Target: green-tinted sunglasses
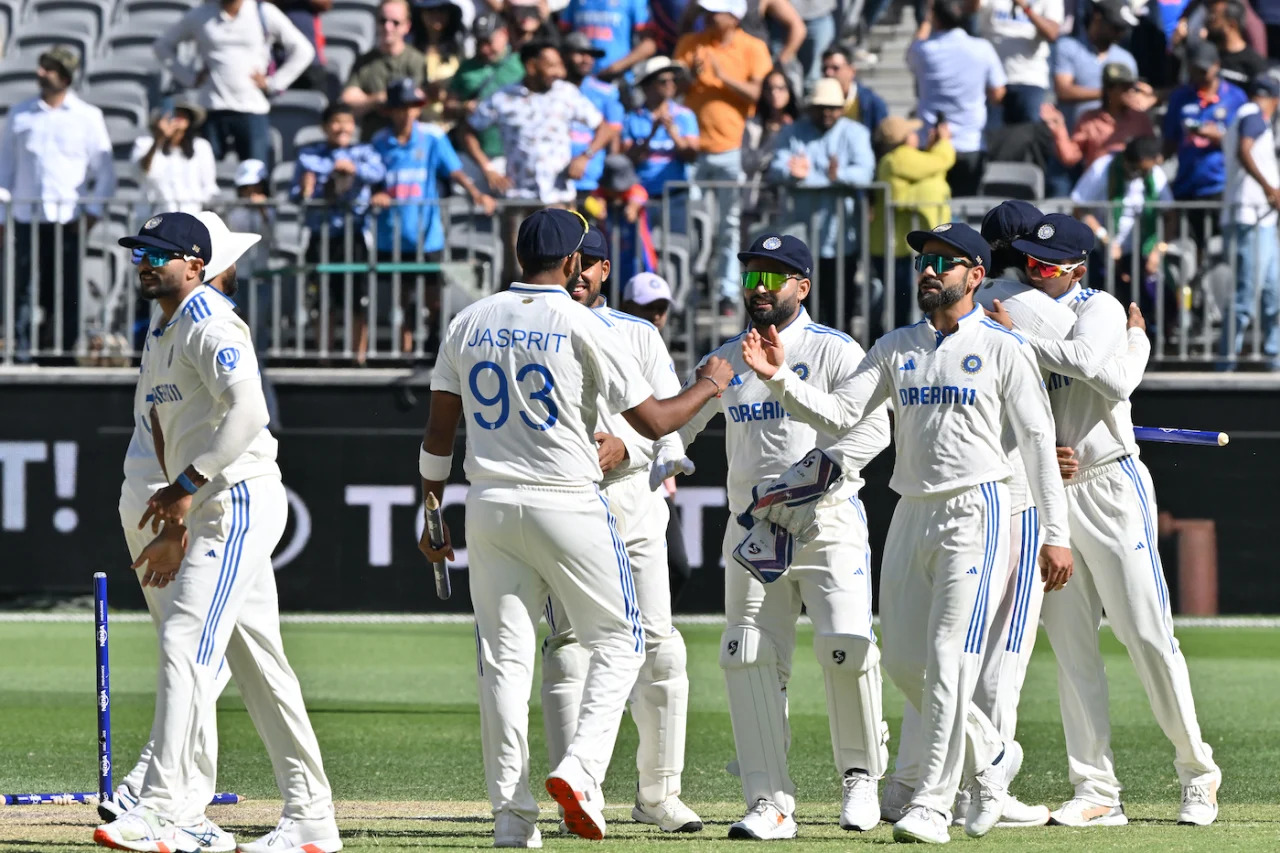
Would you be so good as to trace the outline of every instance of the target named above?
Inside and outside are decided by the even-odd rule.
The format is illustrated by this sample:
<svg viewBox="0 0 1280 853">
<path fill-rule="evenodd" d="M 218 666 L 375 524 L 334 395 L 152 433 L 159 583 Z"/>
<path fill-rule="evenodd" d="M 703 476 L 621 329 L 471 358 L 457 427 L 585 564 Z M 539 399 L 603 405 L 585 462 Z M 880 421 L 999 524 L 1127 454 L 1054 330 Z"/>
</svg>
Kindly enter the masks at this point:
<svg viewBox="0 0 1280 853">
<path fill-rule="evenodd" d="M 743 289 L 752 290 L 762 286 L 769 291 L 779 291 L 785 287 L 787 280 L 801 277 L 795 273 L 785 272 L 749 271 L 741 273 Z"/>
<path fill-rule="evenodd" d="M 960 257 L 951 257 L 934 253 L 922 253 L 915 258 L 914 267 L 916 271 L 923 272 L 926 267 L 931 267 L 938 276 L 957 266 L 971 267 L 972 263 L 969 259 Z"/>
</svg>

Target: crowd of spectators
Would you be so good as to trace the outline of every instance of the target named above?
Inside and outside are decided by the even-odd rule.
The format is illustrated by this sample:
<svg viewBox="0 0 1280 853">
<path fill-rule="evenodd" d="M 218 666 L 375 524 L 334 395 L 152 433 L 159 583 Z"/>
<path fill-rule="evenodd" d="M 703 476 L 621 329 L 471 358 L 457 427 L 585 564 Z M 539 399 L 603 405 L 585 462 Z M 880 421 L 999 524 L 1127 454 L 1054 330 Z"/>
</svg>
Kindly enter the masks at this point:
<svg viewBox="0 0 1280 853">
<path fill-rule="evenodd" d="M 497 217 L 507 246 L 504 278 L 514 278 L 513 225 L 534 206 L 578 206 L 625 247 L 618 270 L 652 270 L 657 233 L 688 236 L 690 209 L 710 210 L 707 298 L 726 315 L 739 311 L 737 250 L 758 216 L 769 215 L 804 229 L 819 261 L 818 306 L 822 321 L 845 328 L 865 295 L 877 311 L 891 269 L 899 322 L 911 319 L 906 229 L 948 219 L 950 199 L 980 195 L 991 162 L 1032 163 L 1042 171 L 1044 196 L 1068 198 L 1097 234 L 1100 255 L 1127 271 L 1136 253 L 1148 305 L 1170 240 L 1156 238 L 1156 204 L 1169 200 L 1201 203 L 1187 215 L 1194 249 L 1204 253 L 1212 233 L 1227 233 L 1240 270 L 1262 285 L 1266 352 L 1274 356 L 1280 279 L 1275 220 L 1280 197 L 1270 125 L 1274 84 L 1267 55 L 1280 56 L 1280 0 L 928 0 L 913 5 L 917 28 L 904 57 L 916 98 L 909 115 L 896 115 L 859 75 L 889 61 L 870 30 L 889 3 L 804 0 L 385 0 L 376 7 L 375 45 L 338 81 L 325 64 L 325 18 L 333 0 L 210 0 L 194 8 L 155 39 L 155 57 L 176 88 L 154 110 L 150 132 L 135 142 L 131 160 L 152 209 L 198 210 L 215 202 L 217 161 L 238 158 L 237 197 L 248 203 L 279 202 L 269 131 L 273 98 L 290 87 L 317 90 L 331 98 L 321 120 L 322 139 L 298 149 L 289 199 L 307 203 L 305 261 L 440 260 L 448 242 L 438 200 L 460 194 L 475 212 Z M 17 252 L 19 282 L 37 276 L 40 304 L 49 315 L 49 293 L 64 289 L 62 343 L 74 334 L 78 242 L 102 211 L 90 202 L 77 220 L 75 199 L 111 197 L 116 175 L 100 112 L 73 91 L 79 57 L 61 46 L 40 57 L 39 95 L 10 110 L 0 141 L 0 191 L 44 204 L 14 204 L 15 240 L 39 242 L 39 255 Z M 439 310 L 439 278 L 429 274 L 401 288 L 404 338 L 394 346 L 411 352 L 414 318 Z M 1253 298 L 1238 297 L 1221 347 L 1234 351 L 1253 310 Z M 860 250 L 869 241 L 872 263 L 866 295 L 853 286 Z M 256 210 L 249 221 L 270 228 L 270 211 Z M 874 180 L 888 192 L 856 193 Z M 891 229 L 883 200 L 894 203 Z"/>
</svg>

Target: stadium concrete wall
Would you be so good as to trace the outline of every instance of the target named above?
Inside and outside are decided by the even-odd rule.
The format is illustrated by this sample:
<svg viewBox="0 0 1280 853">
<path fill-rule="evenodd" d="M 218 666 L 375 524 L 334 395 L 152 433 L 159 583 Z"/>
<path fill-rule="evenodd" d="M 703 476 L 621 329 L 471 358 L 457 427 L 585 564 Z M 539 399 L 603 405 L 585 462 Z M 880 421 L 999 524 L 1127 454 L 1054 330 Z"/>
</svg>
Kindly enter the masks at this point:
<svg viewBox="0 0 1280 853">
<path fill-rule="evenodd" d="M 429 568 L 415 547 L 420 518 L 416 456 L 430 396 L 420 377 L 382 381 L 352 377 L 330 380 L 316 372 L 276 371 L 280 417 L 280 463 L 291 502 L 290 521 L 275 558 L 282 609 L 300 611 L 469 611 L 464 536 L 454 577 L 455 597 L 445 604 L 435 598 Z M 129 438 L 134 370 L 43 378 L 35 373 L 0 383 L 0 600 L 45 594 L 62 595 L 88 592 L 93 571 L 107 571 L 130 582 L 113 585 L 113 605 L 141 608 L 143 599 L 131 579 L 118 514 L 121 463 Z M 1220 611 L 1224 613 L 1280 613 L 1274 544 L 1280 460 L 1280 389 L 1265 376 L 1152 375 L 1134 396 L 1134 420 L 1141 425 L 1224 430 L 1233 438 L 1226 448 L 1145 444 L 1141 453 L 1154 475 L 1160 507 L 1178 518 L 1212 518 L 1217 530 Z M 681 482 L 678 499 L 694 574 L 677 606 L 684 612 L 716 612 L 722 608 L 721 544 L 725 521 L 723 425 L 718 418 L 691 449 L 699 471 Z M 895 499 L 887 487 L 893 455 L 886 452 L 869 467 L 864 492 L 877 564 Z M 459 436 L 453 482 L 446 496 L 446 517 L 455 531 L 462 527 L 466 486 L 461 475 L 463 441 Z M 1162 539 L 1161 546 L 1176 606 L 1176 543 Z"/>
</svg>

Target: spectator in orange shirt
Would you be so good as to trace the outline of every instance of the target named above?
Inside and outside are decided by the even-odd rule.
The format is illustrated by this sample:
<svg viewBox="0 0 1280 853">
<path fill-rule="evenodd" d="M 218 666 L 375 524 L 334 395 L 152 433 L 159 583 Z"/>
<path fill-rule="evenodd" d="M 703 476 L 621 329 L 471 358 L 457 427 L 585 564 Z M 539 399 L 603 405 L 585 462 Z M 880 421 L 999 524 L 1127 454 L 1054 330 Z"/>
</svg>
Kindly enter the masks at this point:
<svg viewBox="0 0 1280 853">
<path fill-rule="evenodd" d="M 1079 164 L 1086 168 L 1103 155 L 1120 152 L 1131 139 L 1156 134 L 1147 110 L 1153 105 L 1148 86 L 1145 92 L 1130 67 L 1123 63 L 1109 63 L 1102 70 L 1102 106 L 1081 115 L 1073 132 L 1068 134 L 1064 118 L 1056 110 L 1047 114 L 1045 123 L 1053 134 L 1056 153 L 1061 163 L 1069 168 Z"/>
<path fill-rule="evenodd" d="M 773 68 L 767 44 L 741 30 L 740 23 L 747 11 L 747 0 L 698 0 L 706 18 L 703 32 L 683 35 L 675 48 L 675 59 L 691 70 L 692 78 L 684 103 L 695 112 L 700 129 L 701 153 L 693 171 L 693 181 L 714 181 L 724 184 L 709 191 L 716 197 L 717 221 L 723 226 L 715 237 L 716 249 L 713 257 L 712 280 L 719 283 L 721 312 L 732 315 L 739 310 L 738 253 L 741 240 L 740 223 L 743 175 L 741 145 L 747 119 L 753 115 L 765 79 Z"/>
</svg>

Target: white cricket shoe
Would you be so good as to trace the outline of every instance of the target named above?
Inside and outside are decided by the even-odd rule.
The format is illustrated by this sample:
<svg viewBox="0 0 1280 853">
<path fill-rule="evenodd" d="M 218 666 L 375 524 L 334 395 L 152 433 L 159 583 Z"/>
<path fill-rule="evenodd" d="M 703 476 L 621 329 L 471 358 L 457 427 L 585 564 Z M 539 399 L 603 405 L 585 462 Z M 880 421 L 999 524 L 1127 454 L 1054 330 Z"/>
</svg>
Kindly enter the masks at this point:
<svg viewBox="0 0 1280 853">
<path fill-rule="evenodd" d="M 635 821 L 650 825 L 655 825 L 665 832 L 693 833 L 703 830 L 703 822 L 697 814 L 680 800 L 678 796 L 672 795 L 656 805 L 648 805 L 637 800 L 632 811 L 632 817 Z"/>
<path fill-rule="evenodd" d="M 728 839 L 779 840 L 795 838 L 797 834 L 797 825 L 792 816 L 783 814 L 769 799 L 759 798 L 742 820 L 731 825 L 728 832 Z"/>
<path fill-rule="evenodd" d="M 853 831 L 870 831 L 878 824 L 880 816 L 880 808 L 877 798 L 879 780 L 862 771 L 850 770 L 843 775 L 843 793 L 841 813 L 839 822 L 842 829 Z"/>
<path fill-rule="evenodd" d="M 1074 798 L 1064 803 L 1061 808 L 1050 813 L 1050 824 L 1076 827 L 1095 826 L 1123 826 L 1129 823 L 1122 804 L 1108 806 L 1080 798 Z"/>
<path fill-rule="evenodd" d="M 201 853 L 234 853 L 238 847 L 233 835 L 223 829 L 206 817 L 202 817 L 201 821 L 192 825 L 178 827 L 179 831 L 191 837 L 199 845 Z"/>
<path fill-rule="evenodd" d="M 1010 740 L 1006 744 L 1003 752 L 998 761 L 975 775 L 969 788 L 971 798 L 966 817 L 965 831 L 968 836 L 975 838 L 981 837 L 988 833 L 1000 819 L 1008 794 L 1009 786 L 1020 770 L 1023 759 L 1023 750 L 1016 741 Z"/>
<path fill-rule="evenodd" d="M 240 844 L 237 849 L 241 853 L 336 853 L 343 849 L 336 821 L 331 817 L 312 820 L 297 820 L 281 818 L 275 829 L 254 841 Z"/>
<path fill-rule="evenodd" d="M 1025 804 L 1012 795 L 1008 795 L 999 820 L 996 824 L 997 828 L 1014 828 L 1037 827 L 1046 825 L 1050 819 L 1050 811 L 1047 806 Z"/>
<path fill-rule="evenodd" d="M 895 824 L 905 817 L 910 808 L 910 801 L 914 793 L 914 789 L 902 782 L 890 777 L 886 783 L 880 801 L 880 819 L 891 824 Z"/>
<path fill-rule="evenodd" d="M 541 834 L 535 823 L 513 812 L 503 809 L 495 815 L 493 847 L 498 848 L 542 848 Z"/>
<path fill-rule="evenodd" d="M 1177 824 L 1186 825 L 1207 826 L 1215 822 L 1218 812 L 1217 793 L 1221 783 L 1221 771 L 1207 782 L 1182 787 L 1182 801 Z"/>
<path fill-rule="evenodd" d="M 143 807 L 134 807 L 115 820 L 96 828 L 93 837 L 95 843 L 111 849 L 131 851 L 138 853 L 199 853 L 199 845 L 194 839 L 179 830 L 176 825 L 162 818 L 150 809 Z"/>
<path fill-rule="evenodd" d="M 946 817 L 943 813 L 925 806 L 912 805 L 904 817 L 894 824 L 892 833 L 895 841 L 941 844 L 949 843 L 950 839 Z"/>
<path fill-rule="evenodd" d="M 958 791 L 953 804 L 952 818 L 951 818 L 950 826 L 962 827 L 966 824 L 968 808 L 971 798 L 969 791 L 962 787 Z"/>
<path fill-rule="evenodd" d="M 110 798 L 98 802 L 97 811 L 101 819 L 105 822 L 112 822 L 137 804 L 138 798 L 131 793 L 124 784 L 121 784 Z"/>
<path fill-rule="evenodd" d="M 571 755 L 565 757 L 558 766 L 547 778 L 545 784 L 546 789 L 564 811 L 564 821 L 571 833 L 589 840 L 602 840 L 607 830 L 603 812 L 604 798 L 600 788 L 584 769 L 577 758 Z"/>
</svg>

